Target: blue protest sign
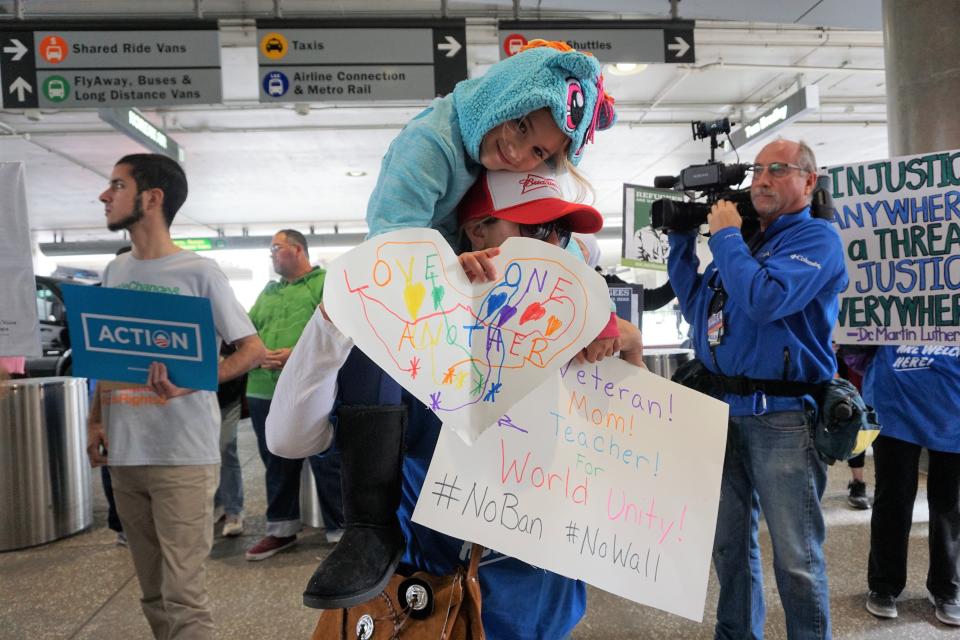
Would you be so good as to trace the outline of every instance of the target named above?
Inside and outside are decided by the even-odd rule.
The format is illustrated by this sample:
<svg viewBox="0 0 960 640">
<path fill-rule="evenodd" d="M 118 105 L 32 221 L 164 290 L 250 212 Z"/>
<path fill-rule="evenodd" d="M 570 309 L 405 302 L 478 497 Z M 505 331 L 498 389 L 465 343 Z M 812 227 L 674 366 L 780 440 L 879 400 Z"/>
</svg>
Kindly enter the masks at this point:
<svg viewBox="0 0 960 640">
<path fill-rule="evenodd" d="M 158 360 L 166 365 L 169 378 L 175 385 L 187 388 L 217 391 L 218 360 L 217 345 L 210 302 L 207 298 L 111 288 L 66 285 L 62 288 L 66 306 L 73 361 L 73 374 L 98 379 L 145 384 L 150 363 Z"/>
</svg>

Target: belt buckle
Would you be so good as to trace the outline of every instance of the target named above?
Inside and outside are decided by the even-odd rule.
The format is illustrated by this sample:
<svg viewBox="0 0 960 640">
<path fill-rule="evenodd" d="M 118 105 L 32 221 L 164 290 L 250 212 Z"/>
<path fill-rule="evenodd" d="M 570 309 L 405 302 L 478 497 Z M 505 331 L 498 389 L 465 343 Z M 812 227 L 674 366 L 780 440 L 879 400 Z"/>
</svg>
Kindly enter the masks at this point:
<svg viewBox="0 0 960 640">
<path fill-rule="evenodd" d="M 761 390 L 756 390 L 753 395 L 753 416 L 763 416 L 767 411 L 767 395 Z"/>
</svg>

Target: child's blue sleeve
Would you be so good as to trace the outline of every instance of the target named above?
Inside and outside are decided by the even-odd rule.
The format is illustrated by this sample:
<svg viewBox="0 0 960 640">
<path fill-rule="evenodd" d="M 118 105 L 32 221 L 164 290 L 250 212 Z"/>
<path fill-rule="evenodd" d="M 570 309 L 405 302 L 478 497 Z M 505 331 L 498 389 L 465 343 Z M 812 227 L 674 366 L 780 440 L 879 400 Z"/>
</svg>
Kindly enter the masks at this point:
<svg viewBox="0 0 960 640">
<path fill-rule="evenodd" d="M 449 190 L 460 154 L 455 153 L 449 140 L 430 127 L 412 123 L 403 130 L 391 144 L 382 162 L 378 181 L 369 201 L 366 218 L 370 237 L 401 228 L 434 226 L 438 203 Z"/>
</svg>

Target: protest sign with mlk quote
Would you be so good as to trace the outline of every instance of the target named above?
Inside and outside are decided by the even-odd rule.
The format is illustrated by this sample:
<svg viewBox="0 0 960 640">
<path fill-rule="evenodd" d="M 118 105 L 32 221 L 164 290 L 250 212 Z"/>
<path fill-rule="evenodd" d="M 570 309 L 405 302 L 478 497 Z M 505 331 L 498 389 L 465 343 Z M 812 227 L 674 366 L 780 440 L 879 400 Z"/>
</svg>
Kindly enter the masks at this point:
<svg viewBox="0 0 960 640">
<path fill-rule="evenodd" d="M 933 343 L 960 345 L 960 151 L 946 151 L 828 168 L 837 226 L 843 240 L 850 285 L 840 298 L 840 312 L 834 339 L 841 344 L 910 344 Z"/>
<path fill-rule="evenodd" d="M 698 621 L 702 621 L 716 524 L 729 406 L 617 359 L 606 359 L 596 364 L 568 364 L 515 405 L 470 446 L 443 427 L 413 518 L 415 522 L 458 538 L 478 543 L 541 568 L 584 581 L 614 594 Z"/>
</svg>

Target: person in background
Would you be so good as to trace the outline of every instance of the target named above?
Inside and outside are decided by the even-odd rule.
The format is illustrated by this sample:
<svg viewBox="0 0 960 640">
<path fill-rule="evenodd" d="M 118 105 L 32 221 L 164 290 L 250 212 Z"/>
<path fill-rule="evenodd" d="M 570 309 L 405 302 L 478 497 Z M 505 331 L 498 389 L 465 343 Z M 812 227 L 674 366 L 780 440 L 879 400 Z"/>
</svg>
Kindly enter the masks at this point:
<svg viewBox="0 0 960 640">
<path fill-rule="evenodd" d="M 858 510 L 865 510 L 870 509 L 871 503 L 867 493 L 867 488 L 864 475 L 864 469 L 866 457 L 866 450 L 847 461 L 851 474 L 851 479 L 848 485 L 847 503 L 850 508 Z M 838 376 L 849 381 L 862 393 L 862 386 L 863 382 L 862 375 L 852 367 L 848 366 L 846 359 L 851 348 L 835 345 L 835 351 L 837 355 L 838 369 Z"/>
<path fill-rule="evenodd" d="M 572 234 L 572 238 L 578 245 L 586 263 L 593 269 L 599 269 L 599 265 L 601 257 L 601 250 L 597 238 L 594 234 L 578 234 Z"/>
<path fill-rule="evenodd" d="M 109 464 L 118 514 L 123 526 L 142 593 L 141 608 L 155 638 L 166 640 L 202 640 L 213 638 L 214 630 L 204 568 L 213 542 L 213 496 L 218 484 L 220 415 L 214 392 L 181 388 L 169 379 L 165 364 L 154 361 L 149 366 L 145 386 L 99 381 L 87 422 L 87 453 L 93 467 Z M 238 351 L 218 363 L 218 380 L 222 382 L 238 377 L 259 363 L 265 355 L 263 345 L 222 270 L 214 261 L 181 249 L 172 242 L 169 227 L 187 196 L 187 178 L 177 162 L 160 154 L 135 154 L 122 157 L 112 169 L 108 187 L 98 196 L 104 207 L 107 226 L 111 231 L 128 230 L 133 247 L 132 252 L 118 256 L 105 267 L 102 286 L 209 298 L 217 340 L 235 344 Z"/>
<path fill-rule="evenodd" d="M 761 509 L 773 543 L 773 564 L 789 640 L 831 638 L 828 583 L 822 547 L 826 531 L 820 503 L 826 484 L 826 465 L 814 448 L 811 426 L 817 409 L 813 396 L 837 371 L 830 338 L 839 312 L 838 295 L 848 284 L 841 239 L 829 221 L 811 217 L 810 202 L 817 178 L 814 154 L 805 143 L 779 139 L 762 148 L 752 168 L 751 200 L 760 220 L 760 232 L 746 241 L 741 232 L 742 220 L 733 202 L 717 201 L 708 214 L 713 261 L 701 275 L 696 251 L 696 231 L 669 233 L 668 273 L 684 317 L 691 326 L 695 352 L 719 398 L 731 406 L 713 556 L 720 587 L 715 636 L 719 639 L 763 638 L 765 619 L 762 572 L 757 534 Z"/>
<path fill-rule="evenodd" d="M 242 400 L 248 376 L 244 375 L 218 385 L 217 396 L 221 417 L 219 445 L 221 460 L 219 485 L 214 496 L 214 522 L 224 521 L 221 534 L 225 537 L 234 537 L 242 534 L 244 526 L 243 510 L 244 500 L 242 470 L 237 451 L 237 430 L 242 411 Z M 224 343 L 221 347 L 220 353 L 221 357 L 227 357 L 236 351 L 232 345 Z"/>
<path fill-rule="evenodd" d="M 875 617 L 887 619 L 898 617 L 896 600 L 906 586 L 908 547 L 918 486 L 919 460 L 922 449 L 927 449 L 929 460 L 926 483 L 929 518 L 928 534 L 929 562 L 926 574 L 926 588 L 937 619 L 945 625 L 960 626 L 960 420 L 960 345 L 924 345 L 880 346 L 867 368 L 864 380 L 864 400 L 876 409 L 882 431 L 873 444 L 876 486 L 872 517 L 867 579 L 869 591 L 865 607 Z"/>
<path fill-rule="evenodd" d="M 249 374 L 247 386 L 247 400 L 260 455 L 266 469 L 267 519 L 266 535 L 245 553 L 246 559 L 252 561 L 264 560 L 294 545 L 302 525 L 300 510 L 300 486 L 303 458 L 290 459 L 272 454 L 266 443 L 265 426 L 277 382 L 293 348 L 322 298 L 325 270 L 311 265 L 306 237 L 295 229 L 283 229 L 274 235 L 271 242 L 270 254 L 274 270 L 281 280 L 268 282 L 248 314 L 268 349 L 267 356 L 260 367 Z M 340 455 L 335 449 L 323 456 L 310 458 L 310 462 L 315 478 L 322 516 L 328 541 L 335 542 L 341 534 L 343 523 L 340 486 Z"/>
</svg>

